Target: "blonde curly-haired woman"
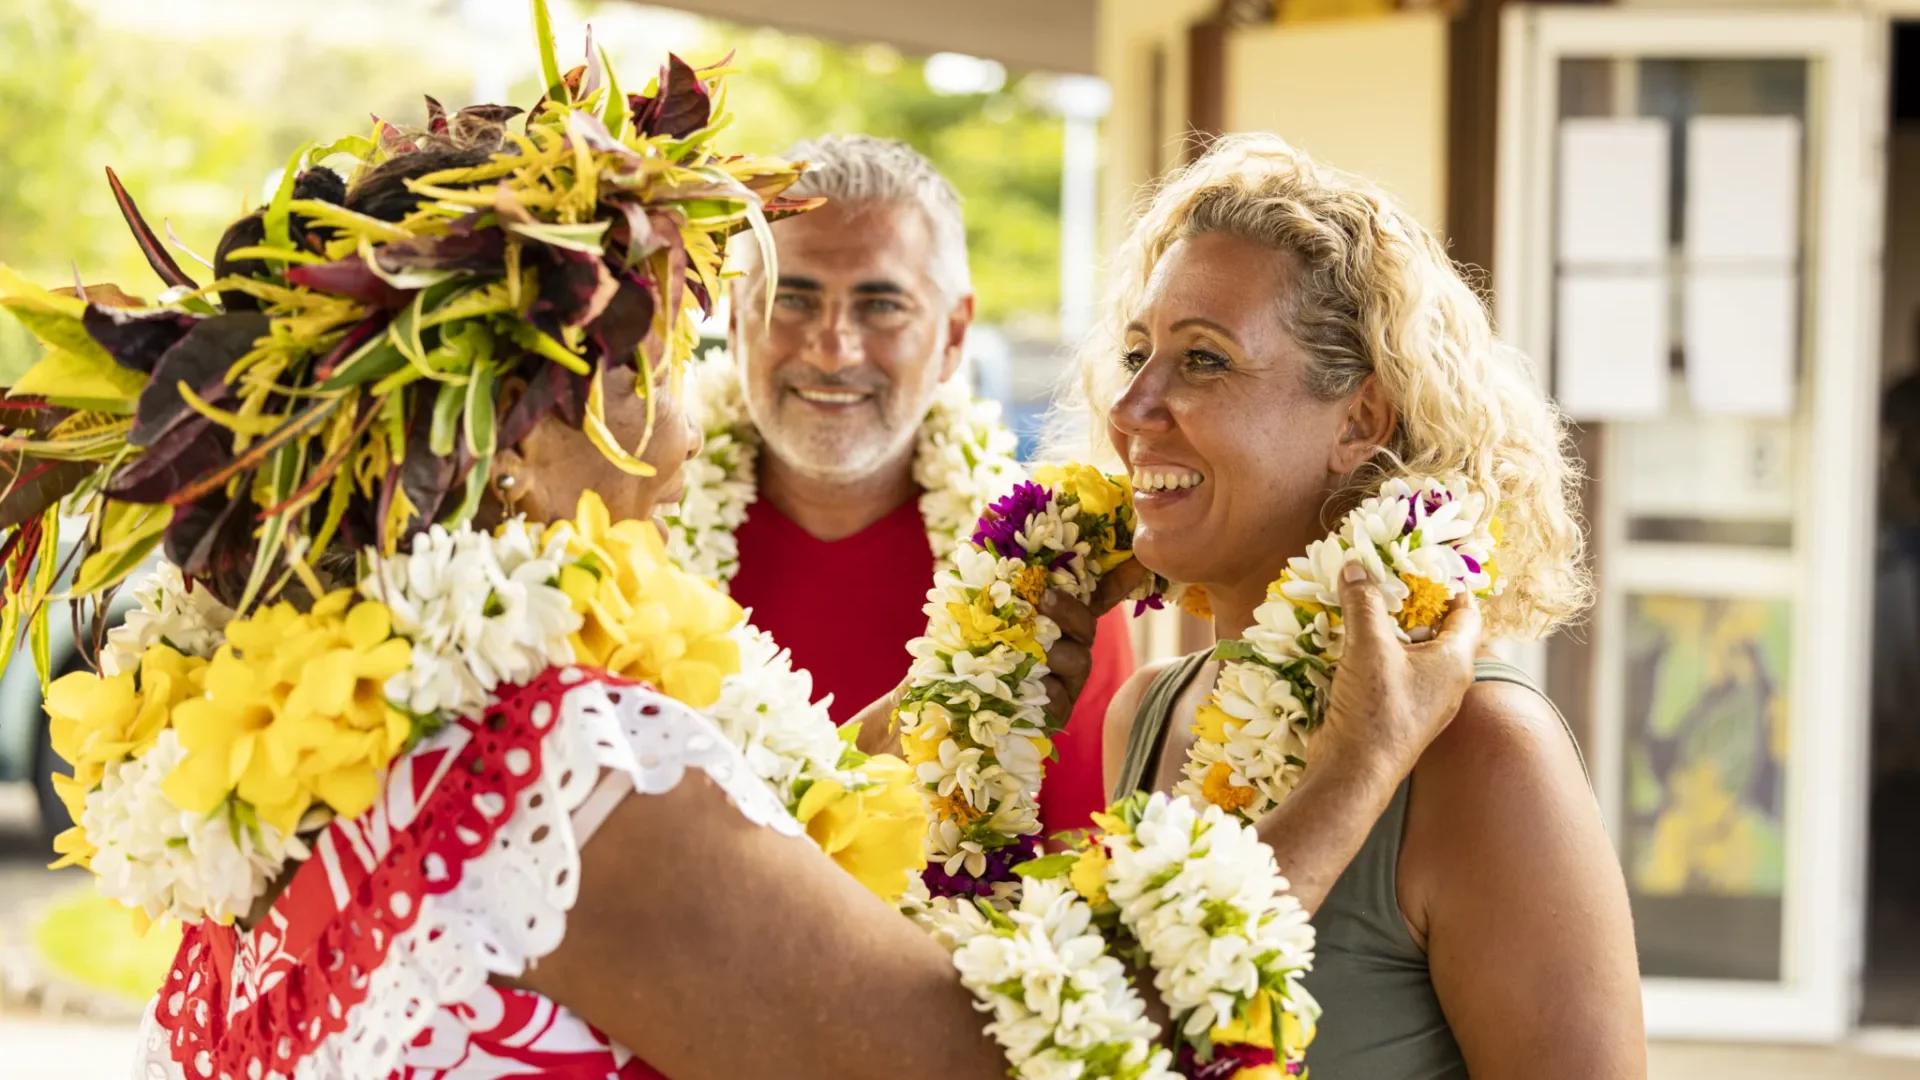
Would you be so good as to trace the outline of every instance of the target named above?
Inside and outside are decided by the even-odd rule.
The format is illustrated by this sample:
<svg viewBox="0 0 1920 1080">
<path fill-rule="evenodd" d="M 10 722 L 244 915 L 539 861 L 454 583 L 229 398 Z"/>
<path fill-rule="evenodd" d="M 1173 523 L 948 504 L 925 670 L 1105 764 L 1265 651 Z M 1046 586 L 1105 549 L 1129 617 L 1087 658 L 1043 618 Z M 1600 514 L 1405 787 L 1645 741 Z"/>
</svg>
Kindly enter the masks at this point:
<svg viewBox="0 0 1920 1080">
<path fill-rule="evenodd" d="M 1375 187 L 1319 165 L 1274 136 L 1227 138 L 1154 194 L 1115 265 L 1106 319 L 1082 358 L 1081 382 L 1095 431 L 1135 473 L 1171 476 L 1179 483 L 1139 494 L 1138 558 L 1151 570 L 1207 588 L 1216 635 L 1236 639 L 1289 559 L 1326 533 L 1357 492 L 1392 474 L 1462 474 L 1500 510 L 1502 593 L 1482 606 L 1488 637 L 1539 637 L 1579 613 L 1589 593 L 1561 419 L 1538 391 L 1524 359 L 1495 345 L 1484 306 L 1431 235 Z M 1301 790 L 1374 824 L 1337 879 L 1310 880 L 1286 866 L 1302 899 L 1318 900 L 1319 958 L 1307 984 L 1327 1010 L 1307 1062 L 1317 1080 L 1642 1078 L 1644 1038 L 1633 935 L 1624 883 L 1572 739 L 1553 705 L 1516 670 L 1484 659 L 1457 715 L 1433 744 L 1389 748 L 1400 770 L 1343 775 L 1309 766 Z M 1206 700 L 1216 670 L 1204 652 L 1142 670 L 1113 700 L 1106 732 L 1108 781 L 1115 792 L 1170 789 L 1181 779 L 1195 708 Z M 1333 722 L 1314 741 L 1343 739 Z"/>
</svg>

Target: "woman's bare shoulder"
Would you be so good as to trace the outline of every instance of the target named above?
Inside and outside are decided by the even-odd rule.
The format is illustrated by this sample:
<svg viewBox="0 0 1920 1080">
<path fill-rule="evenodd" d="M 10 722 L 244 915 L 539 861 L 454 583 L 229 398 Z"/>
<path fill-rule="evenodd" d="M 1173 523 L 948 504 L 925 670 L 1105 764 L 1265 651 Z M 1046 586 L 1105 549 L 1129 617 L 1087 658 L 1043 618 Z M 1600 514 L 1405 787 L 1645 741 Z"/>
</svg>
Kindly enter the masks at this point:
<svg viewBox="0 0 1920 1080">
<path fill-rule="evenodd" d="M 1421 757 L 1416 774 L 1466 769 L 1478 774 L 1490 766 L 1557 772 L 1569 764 L 1577 774 L 1584 775 L 1572 737 L 1552 704 L 1541 694 L 1525 686 L 1505 682 L 1485 681 L 1474 684 L 1468 691 L 1455 718 Z"/>
<path fill-rule="evenodd" d="M 1402 905 L 1418 937 L 1423 934 L 1431 902 L 1457 889 L 1483 890 L 1507 874 L 1526 875 L 1528 867 L 1546 864 L 1575 850 L 1612 859 L 1597 806 L 1571 735 L 1549 702 L 1527 687 L 1483 681 L 1469 690 L 1455 719 L 1424 753 L 1415 769 L 1400 863 Z"/>
</svg>

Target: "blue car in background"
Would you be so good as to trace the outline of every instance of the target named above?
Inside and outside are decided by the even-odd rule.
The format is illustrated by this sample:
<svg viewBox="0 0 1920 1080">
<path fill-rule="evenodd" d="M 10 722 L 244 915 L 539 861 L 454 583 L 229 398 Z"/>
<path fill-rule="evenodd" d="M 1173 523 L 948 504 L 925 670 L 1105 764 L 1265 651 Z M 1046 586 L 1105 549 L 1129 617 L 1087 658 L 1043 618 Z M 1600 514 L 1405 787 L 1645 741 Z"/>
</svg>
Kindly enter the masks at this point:
<svg viewBox="0 0 1920 1080">
<path fill-rule="evenodd" d="M 41 828 L 48 840 L 71 823 L 64 806 L 53 792 L 51 777 L 56 772 L 72 772 L 51 749 L 40 684 L 29 653 L 23 648 L 12 657 L 0 679 L 0 781 L 32 782 L 36 794 Z M 49 602 L 51 677 L 87 669 L 87 664 L 75 639 L 71 604 L 58 600 Z M 108 613 L 107 627 L 117 626 L 134 606 L 133 589 L 151 570 L 157 555 L 128 578 L 128 586 L 118 591 Z M 79 521 L 63 522 L 63 535 L 79 535 L 82 526 Z M 72 547 L 72 541 L 62 541 L 59 553 L 63 565 Z M 74 570 L 69 566 L 55 593 L 63 592 Z M 81 633 L 91 633 L 91 615 L 82 620 Z"/>
</svg>

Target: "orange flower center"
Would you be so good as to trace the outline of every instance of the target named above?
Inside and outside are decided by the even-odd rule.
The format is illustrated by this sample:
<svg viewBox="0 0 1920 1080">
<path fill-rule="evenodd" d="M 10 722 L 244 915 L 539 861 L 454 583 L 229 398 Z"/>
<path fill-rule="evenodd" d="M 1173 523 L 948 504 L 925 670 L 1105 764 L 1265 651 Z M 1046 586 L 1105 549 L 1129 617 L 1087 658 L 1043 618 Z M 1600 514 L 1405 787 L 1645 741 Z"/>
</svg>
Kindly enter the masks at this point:
<svg viewBox="0 0 1920 1080">
<path fill-rule="evenodd" d="M 1031 604 L 1037 604 L 1048 587 L 1048 576 L 1044 566 L 1030 565 L 1025 567 L 1016 574 L 1012 584 L 1012 589 L 1017 596 Z"/>
<path fill-rule="evenodd" d="M 1399 578 L 1410 588 L 1410 594 L 1403 602 L 1398 618 L 1401 627 L 1406 630 L 1432 626 L 1439 622 L 1446 612 L 1450 596 L 1445 586 L 1426 578 L 1408 573 L 1402 573 Z"/>
<path fill-rule="evenodd" d="M 1187 587 L 1180 602 L 1182 609 L 1197 619 L 1212 620 L 1212 611 L 1209 596 L 1204 587 L 1199 585 L 1192 585 Z"/>
<path fill-rule="evenodd" d="M 963 826 L 983 816 L 982 812 L 973 807 L 956 788 L 951 795 L 937 797 L 931 801 L 932 808 L 940 818 L 953 821 L 957 824 Z"/>
<path fill-rule="evenodd" d="M 1232 768 L 1226 761 L 1213 763 L 1202 781 L 1202 793 L 1210 803 L 1229 811 L 1245 809 L 1252 806 L 1258 793 L 1252 788 L 1233 784 L 1231 780 Z"/>
</svg>

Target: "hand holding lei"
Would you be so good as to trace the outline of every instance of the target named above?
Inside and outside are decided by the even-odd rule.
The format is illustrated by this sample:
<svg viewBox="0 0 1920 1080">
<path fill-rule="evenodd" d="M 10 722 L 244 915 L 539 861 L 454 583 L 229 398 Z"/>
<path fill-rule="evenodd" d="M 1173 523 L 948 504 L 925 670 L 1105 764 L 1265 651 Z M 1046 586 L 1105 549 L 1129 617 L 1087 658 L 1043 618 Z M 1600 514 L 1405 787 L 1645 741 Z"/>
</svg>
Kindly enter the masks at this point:
<svg viewBox="0 0 1920 1080">
<path fill-rule="evenodd" d="M 1195 714 L 1195 739 L 1175 793 L 1205 800 L 1252 823 L 1273 810 L 1297 785 L 1304 770 L 1306 742 L 1322 720 L 1332 676 L 1345 647 L 1337 583 L 1346 564 L 1358 562 L 1381 591 L 1403 641 L 1425 640 L 1444 616 L 1452 597 L 1463 592 L 1486 598 L 1499 590 L 1493 555 L 1501 526 L 1486 511 L 1486 501 L 1461 479 L 1392 478 L 1345 517 L 1337 531 L 1312 545 L 1271 586 L 1243 640 L 1220 641 L 1213 656 L 1222 663 L 1214 691 Z"/>
<path fill-rule="evenodd" d="M 1057 722 L 1045 713 L 1046 652 L 1061 632 L 1036 606 L 1049 587 L 1088 599 L 1102 575 L 1130 559 L 1134 521 L 1129 484 L 1084 465 L 1046 466 L 990 507 L 928 596 L 929 633 L 909 646 L 915 661 L 899 716 L 904 750 L 931 808 L 928 873 L 902 906 L 952 952 L 963 981 L 995 1019 L 988 1029 L 1006 1051 L 1016 1077 L 1068 1075 L 1158 1080 L 1184 1074 L 1260 1079 L 1270 1067 L 1297 1074 L 1317 1009 L 1297 980 L 1311 963 L 1313 933 L 1268 850 L 1249 829 L 1217 809 L 1161 796 L 1123 801 L 1071 852 L 1040 857 L 1035 802 Z M 1119 957 L 1149 972 L 1177 1020 L 1172 1045 L 1163 1046 Z M 1156 606 L 1165 583 L 1149 579 L 1135 595 L 1141 606 Z"/>
<path fill-rule="evenodd" d="M 1132 558 L 1133 511 L 1128 483 L 1085 465 L 1045 466 L 989 507 L 969 540 L 955 548 L 952 568 L 937 575 L 926 606 L 928 631 L 907 645 L 913 661 L 897 716 L 905 759 L 912 766 L 932 814 L 927 837 L 928 885 L 934 895 L 1009 896 L 1015 866 L 1039 854 L 1038 795 L 1052 738 L 1065 724 L 1046 713 L 1046 652 L 1060 637 L 1060 627 L 1037 609 L 1043 593 L 1056 588 L 1083 602 L 1091 596 L 1102 574 Z"/>
</svg>

